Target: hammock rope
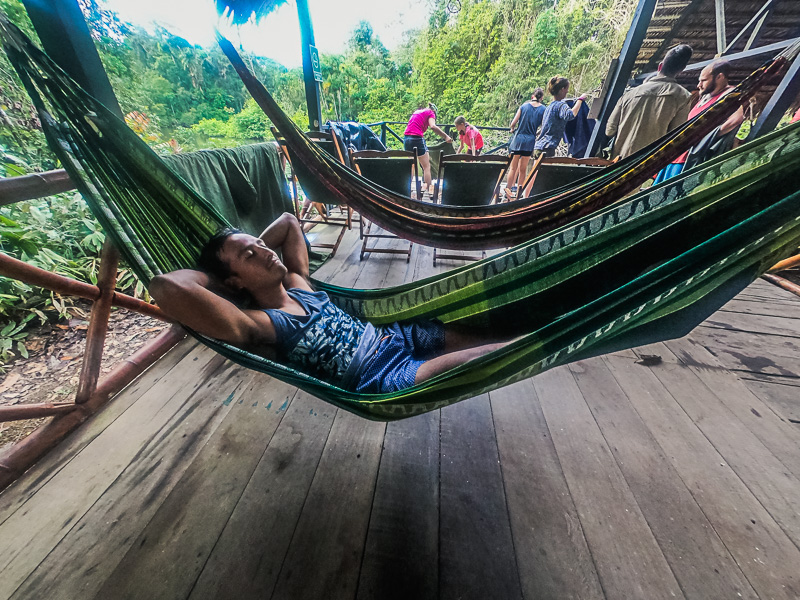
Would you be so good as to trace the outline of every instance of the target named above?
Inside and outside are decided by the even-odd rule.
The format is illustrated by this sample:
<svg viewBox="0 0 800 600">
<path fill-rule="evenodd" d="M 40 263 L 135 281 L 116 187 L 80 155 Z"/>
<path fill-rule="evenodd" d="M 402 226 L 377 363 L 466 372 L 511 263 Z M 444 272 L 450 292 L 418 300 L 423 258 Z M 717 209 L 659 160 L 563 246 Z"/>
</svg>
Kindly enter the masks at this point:
<svg viewBox="0 0 800 600">
<path fill-rule="evenodd" d="M 749 100 L 761 86 L 785 70 L 788 63 L 800 53 L 800 41 L 794 44 L 750 75 L 722 99 L 698 116 L 632 156 L 559 190 L 502 204 L 475 208 L 435 205 L 406 197 L 376 185 L 335 160 L 313 144 L 282 110 L 266 89 L 251 73 L 231 43 L 218 33 L 218 41 L 253 98 L 284 137 L 296 158 L 293 167 L 301 184 L 310 197 L 322 202 L 347 204 L 388 231 L 416 243 L 442 248 L 468 250 L 485 250 L 503 248 L 523 242 L 615 202 L 636 189 L 649 178 L 699 141 Z"/>
<path fill-rule="evenodd" d="M 683 335 L 778 260 L 792 253 L 800 240 L 800 130 L 800 123 L 781 129 L 656 186 L 487 259 L 421 281 L 382 290 L 353 290 L 316 282 L 335 302 L 351 314 L 380 324 L 406 318 L 434 317 L 496 334 L 525 334 L 506 347 L 394 394 L 365 395 L 347 391 L 283 365 L 220 342 L 199 336 L 204 343 L 240 364 L 275 376 L 346 410 L 371 419 L 392 420 L 436 409 L 536 374 L 552 367 L 603 352 Z M 181 179 L 140 138 L 73 82 L 0 14 L 0 33 L 4 47 L 39 111 L 48 140 L 93 211 L 135 272 L 145 283 L 159 273 L 192 266 L 202 244 L 225 220 Z"/>
</svg>

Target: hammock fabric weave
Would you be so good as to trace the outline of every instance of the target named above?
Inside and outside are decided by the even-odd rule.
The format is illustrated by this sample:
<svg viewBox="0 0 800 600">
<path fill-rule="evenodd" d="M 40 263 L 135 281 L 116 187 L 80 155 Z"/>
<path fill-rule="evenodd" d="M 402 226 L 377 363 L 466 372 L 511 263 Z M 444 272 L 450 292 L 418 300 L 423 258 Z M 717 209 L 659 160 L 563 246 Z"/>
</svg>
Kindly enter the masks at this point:
<svg viewBox="0 0 800 600">
<path fill-rule="evenodd" d="M 534 375 L 552 367 L 608 351 L 683 335 L 797 246 L 800 239 L 800 124 L 781 129 L 653 188 L 492 257 L 425 280 L 382 290 L 358 290 L 317 283 L 347 312 L 378 324 L 414 317 L 434 317 L 496 334 L 526 333 L 506 347 L 395 394 L 363 395 L 344 390 L 277 363 L 201 336 L 202 341 L 238 363 L 285 380 L 341 408 L 372 419 L 393 420 L 432 410 Z M 202 244 L 225 220 L 121 122 L 83 91 L 0 15 L 0 29 L 5 49 L 39 110 L 48 139 L 92 209 L 131 266 L 145 282 L 158 273 L 192 266 Z"/>
<path fill-rule="evenodd" d="M 255 100 L 285 138 L 296 159 L 292 165 L 305 192 L 315 201 L 329 203 L 345 203 L 388 231 L 416 243 L 448 249 L 481 250 L 504 248 L 531 239 L 613 203 L 634 190 L 719 125 L 752 97 L 760 86 L 784 70 L 788 60 L 800 51 L 800 41 L 753 73 L 722 99 L 700 115 L 640 151 L 595 175 L 591 175 L 569 186 L 544 194 L 497 205 L 475 208 L 444 206 L 414 200 L 376 185 L 335 160 L 314 145 L 281 109 L 261 83 L 250 72 L 230 42 L 218 35 L 219 43 Z"/>
</svg>

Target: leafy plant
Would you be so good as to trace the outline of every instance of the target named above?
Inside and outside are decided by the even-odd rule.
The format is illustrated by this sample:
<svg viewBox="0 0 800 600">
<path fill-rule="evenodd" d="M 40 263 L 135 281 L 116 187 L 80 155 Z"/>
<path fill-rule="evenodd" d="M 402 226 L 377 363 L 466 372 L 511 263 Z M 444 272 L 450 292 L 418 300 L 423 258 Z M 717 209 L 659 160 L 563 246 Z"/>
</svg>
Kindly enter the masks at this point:
<svg viewBox="0 0 800 600">
<path fill-rule="evenodd" d="M 6 324 L 0 332 L 0 372 L 2 372 L 2 365 L 17 353 L 24 358 L 28 358 L 28 352 L 24 341 L 28 334 L 24 330 L 27 324 L 35 315 L 30 313 L 19 321 L 12 321 Z"/>
</svg>

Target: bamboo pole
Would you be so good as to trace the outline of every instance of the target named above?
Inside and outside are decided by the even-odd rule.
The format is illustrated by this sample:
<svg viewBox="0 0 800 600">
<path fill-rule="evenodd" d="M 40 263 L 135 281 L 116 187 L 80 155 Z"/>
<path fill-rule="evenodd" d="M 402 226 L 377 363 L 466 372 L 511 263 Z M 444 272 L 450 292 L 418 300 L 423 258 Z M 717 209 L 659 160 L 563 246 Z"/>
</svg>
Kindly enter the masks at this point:
<svg viewBox="0 0 800 600">
<path fill-rule="evenodd" d="M 108 328 L 108 321 L 110 316 L 119 260 L 119 253 L 110 240 L 106 239 L 100 257 L 100 270 L 98 278 L 98 285 L 100 296 L 93 304 L 86 339 L 86 348 L 84 356 L 75 400 L 76 404 L 85 404 L 94 392 L 98 382 L 105 339 Z"/>
<path fill-rule="evenodd" d="M 66 403 L 51 403 L 43 403 L 14 406 L 0 406 L 0 422 L 4 422 L 28 419 L 47 417 L 70 413 L 79 407 L 72 402 Z"/>
<path fill-rule="evenodd" d="M 76 189 L 75 185 L 64 169 L 0 179 L 0 207 L 18 202 L 44 197 Z"/>
<path fill-rule="evenodd" d="M 768 273 L 776 273 L 780 271 L 796 267 L 800 267 L 800 254 L 798 254 L 779 262 L 771 268 L 769 269 Z"/>
<path fill-rule="evenodd" d="M 0 491 L 6 488 L 41 457 L 90 416 L 99 410 L 111 397 L 121 390 L 154 363 L 185 336 L 185 331 L 178 326 L 173 326 L 159 335 L 127 359 L 98 384 L 94 394 L 85 404 L 75 405 L 76 409 L 67 414 L 57 416 L 17 443 L 0 459 Z"/>
<path fill-rule="evenodd" d="M 94 301 L 100 298 L 100 289 L 95 286 L 44 270 L 4 254 L 0 252 L 0 275 L 18 280 L 27 284 L 44 288 L 62 294 L 74 296 Z M 165 321 L 170 321 L 157 306 L 153 305 L 119 292 L 113 292 L 112 305 L 124 308 Z"/>
<path fill-rule="evenodd" d="M 794 283 L 782 277 L 776 275 L 768 274 L 763 274 L 762 278 L 778 286 L 799 296 L 800 296 L 800 285 Z"/>
</svg>

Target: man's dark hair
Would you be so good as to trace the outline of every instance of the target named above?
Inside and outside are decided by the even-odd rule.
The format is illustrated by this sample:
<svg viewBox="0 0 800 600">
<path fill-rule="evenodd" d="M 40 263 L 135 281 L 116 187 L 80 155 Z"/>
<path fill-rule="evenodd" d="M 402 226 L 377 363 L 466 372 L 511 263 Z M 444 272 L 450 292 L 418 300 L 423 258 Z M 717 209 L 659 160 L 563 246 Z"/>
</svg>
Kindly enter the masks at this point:
<svg viewBox="0 0 800 600">
<path fill-rule="evenodd" d="M 693 52 L 691 47 L 686 44 L 680 44 L 669 50 L 662 61 L 661 74 L 668 76 L 674 76 L 684 70 L 692 56 Z"/>
<path fill-rule="evenodd" d="M 199 269 L 217 278 L 223 282 L 233 274 L 227 262 L 223 261 L 220 257 L 220 253 L 227 238 L 234 234 L 243 233 L 235 228 L 228 227 L 221 230 L 211 237 L 201 250 L 197 265 Z"/>
<path fill-rule="evenodd" d="M 722 59 L 714 61 L 710 66 L 711 68 L 711 74 L 712 78 L 716 78 L 716 75 L 723 74 L 726 80 L 728 80 L 730 75 L 732 65 L 729 61 Z"/>
</svg>

